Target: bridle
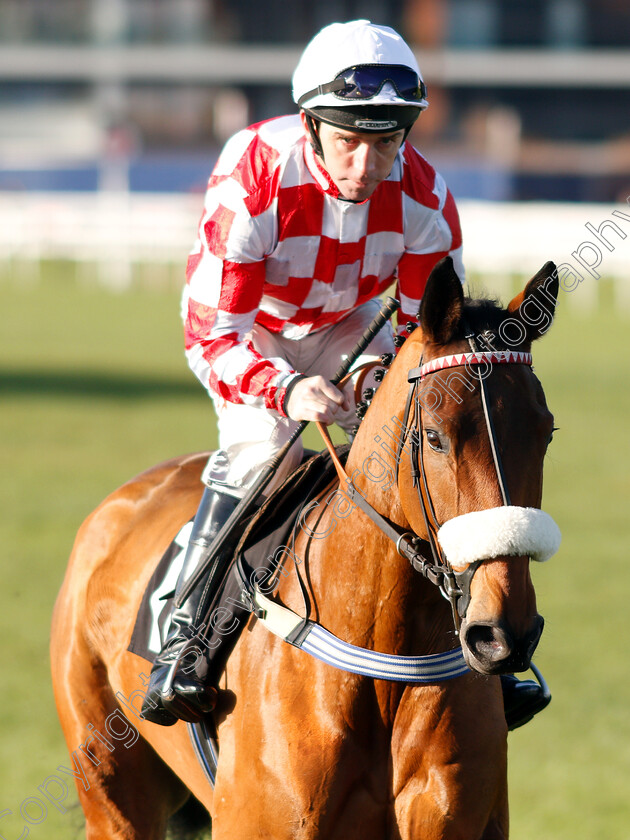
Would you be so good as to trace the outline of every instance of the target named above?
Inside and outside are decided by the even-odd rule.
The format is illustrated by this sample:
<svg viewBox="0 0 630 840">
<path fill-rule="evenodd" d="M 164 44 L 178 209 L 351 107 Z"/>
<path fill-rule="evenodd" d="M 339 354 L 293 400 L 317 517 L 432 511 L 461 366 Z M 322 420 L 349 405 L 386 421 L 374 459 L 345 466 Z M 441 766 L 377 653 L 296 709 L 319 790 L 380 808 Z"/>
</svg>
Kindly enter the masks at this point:
<svg viewBox="0 0 630 840">
<path fill-rule="evenodd" d="M 444 597 L 450 602 L 456 631 L 465 615 L 470 601 L 470 588 L 473 577 L 483 560 L 477 560 L 468 564 L 461 570 L 454 569 L 447 561 L 437 536 L 441 526 L 437 518 L 426 474 L 424 459 L 424 441 L 420 385 L 426 378 L 439 371 L 464 366 L 473 378 L 479 382 L 483 416 L 492 454 L 499 489 L 504 506 L 510 506 L 510 500 L 490 405 L 486 377 L 477 375 L 470 369 L 474 366 L 502 364 L 519 364 L 531 366 L 532 358 L 531 353 L 510 351 L 486 351 L 478 349 L 473 333 L 466 336 L 471 352 L 442 356 L 425 363 L 421 357 L 419 366 L 408 371 L 408 380 L 410 384 L 403 422 L 403 428 L 409 431 L 412 481 L 417 493 L 428 539 L 431 561 L 426 561 L 420 570 L 428 579 L 439 578 L 438 586 Z M 396 471 L 405 443 L 404 437 L 399 443 Z M 413 406 L 413 428 L 410 423 L 410 415 Z"/>
<path fill-rule="evenodd" d="M 532 365 L 531 353 L 516 351 L 479 350 L 472 334 L 466 336 L 471 352 L 453 354 L 436 358 L 426 362 L 421 358 L 418 366 L 409 370 L 407 379 L 410 385 L 404 411 L 401 436 L 398 441 L 395 463 L 395 481 L 399 480 L 399 467 L 405 447 L 409 441 L 412 480 L 417 493 L 428 539 L 423 539 L 411 532 L 401 533 L 370 504 L 339 464 L 337 470 L 342 480 L 342 491 L 395 543 L 398 553 L 409 561 L 412 567 L 437 587 L 451 606 L 455 629 L 457 633 L 470 602 L 470 589 L 473 576 L 486 557 L 463 564 L 463 568 L 455 568 L 447 560 L 438 536 L 441 526 L 438 520 L 429 487 L 424 462 L 424 454 L 421 395 L 420 384 L 437 371 L 464 366 L 474 379 L 479 381 L 483 413 L 503 505 L 510 508 L 510 500 L 493 421 L 485 377 L 472 373 L 473 366 L 503 364 Z M 318 424 L 334 460 L 334 450 L 324 427 Z"/>
</svg>

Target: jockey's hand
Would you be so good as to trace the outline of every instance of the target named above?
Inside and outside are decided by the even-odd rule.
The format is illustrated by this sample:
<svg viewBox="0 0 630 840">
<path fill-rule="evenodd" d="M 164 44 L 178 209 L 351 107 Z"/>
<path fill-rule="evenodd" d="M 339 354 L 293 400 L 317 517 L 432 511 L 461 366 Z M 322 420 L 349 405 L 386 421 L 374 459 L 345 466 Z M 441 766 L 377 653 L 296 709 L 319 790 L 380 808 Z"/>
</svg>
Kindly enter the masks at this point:
<svg viewBox="0 0 630 840">
<path fill-rule="evenodd" d="M 333 423 L 338 409 L 348 410 L 350 406 L 350 397 L 321 376 L 314 376 L 303 379 L 296 384 L 291 392 L 288 403 L 285 410 L 290 418 L 297 421 L 319 421 L 325 424 Z"/>
</svg>

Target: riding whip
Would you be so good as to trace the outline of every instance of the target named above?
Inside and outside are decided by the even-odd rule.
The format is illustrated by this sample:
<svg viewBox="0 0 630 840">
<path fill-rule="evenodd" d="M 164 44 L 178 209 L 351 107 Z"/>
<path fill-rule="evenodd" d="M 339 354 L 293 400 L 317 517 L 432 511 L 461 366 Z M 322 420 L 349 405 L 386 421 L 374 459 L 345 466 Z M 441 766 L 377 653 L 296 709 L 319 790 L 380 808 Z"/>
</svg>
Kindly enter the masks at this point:
<svg viewBox="0 0 630 840">
<path fill-rule="evenodd" d="M 289 439 L 272 459 L 266 464 L 258 478 L 240 501 L 217 535 L 211 546 L 207 555 L 184 585 L 176 600 L 176 606 L 183 604 L 213 562 L 217 559 L 217 565 L 215 573 L 221 581 L 224 572 L 231 561 L 230 555 L 222 557 L 221 554 L 233 529 L 248 516 L 252 513 L 256 502 L 270 482 L 279 466 L 308 425 L 309 421 L 301 421 Z M 394 298 L 388 297 L 378 313 L 347 357 L 341 364 L 330 382 L 336 386 L 345 376 L 375 336 L 400 306 L 400 302 Z"/>
</svg>

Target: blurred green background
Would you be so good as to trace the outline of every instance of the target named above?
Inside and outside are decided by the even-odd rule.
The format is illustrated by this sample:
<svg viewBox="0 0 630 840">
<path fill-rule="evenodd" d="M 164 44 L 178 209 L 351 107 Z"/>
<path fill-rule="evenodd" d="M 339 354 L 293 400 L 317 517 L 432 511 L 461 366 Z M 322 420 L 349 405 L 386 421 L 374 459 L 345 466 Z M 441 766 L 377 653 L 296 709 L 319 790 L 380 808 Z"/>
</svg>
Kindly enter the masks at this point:
<svg viewBox="0 0 630 840">
<path fill-rule="evenodd" d="M 179 277 L 162 274 L 157 287 L 146 272 L 123 295 L 83 281 L 71 264 L 43 264 L 37 277 L 22 273 L 18 264 L 0 271 L 0 441 L 2 473 L 0 488 L 0 538 L 3 551 L 0 686 L 0 837 L 18 838 L 25 824 L 19 809 L 60 765 L 69 763 L 53 703 L 48 664 L 49 617 L 76 531 L 83 518 L 113 489 L 141 470 L 170 456 L 213 447 L 215 440 L 213 416 L 208 399 L 185 366 L 178 308 Z M 555 328 L 535 347 L 534 361 L 559 427 L 547 459 L 544 507 L 560 524 L 564 539 L 560 553 L 547 564 L 532 569 L 541 611 L 547 622 L 536 660 L 553 689 L 553 705 L 532 723 L 510 735 L 510 786 L 513 839 L 540 837 L 550 840 L 630 839 L 630 725 L 628 714 L 630 691 L 625 625 L 630 571 L 626 555 L 629 488 L 628 419 L 630 408 L 628 341 L 629 312 L 615 309 L 612 284 L 602 279 L 592 308 L 579 310 L 562 294 Z M 65 814 L 51 807 L 38 825 L 29 825 L 29 837 L 62 840 L 83 837 L 81 812 L 67 798 Z M 488 284 L 506 300 L 519 284 L 515 277 Z"/>
</svg>

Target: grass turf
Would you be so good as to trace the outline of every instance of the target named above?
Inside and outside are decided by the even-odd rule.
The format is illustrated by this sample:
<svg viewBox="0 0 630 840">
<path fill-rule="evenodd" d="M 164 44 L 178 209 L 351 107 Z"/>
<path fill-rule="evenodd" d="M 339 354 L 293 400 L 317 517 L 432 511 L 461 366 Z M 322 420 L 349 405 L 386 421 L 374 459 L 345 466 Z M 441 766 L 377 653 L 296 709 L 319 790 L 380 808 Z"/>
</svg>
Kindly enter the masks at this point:
<svg viewBox="0 0 630 840">
<path fill-rule="evenodd" d="M 3 701 L 0 723 L 0 836 L 18 837 L 27 824 L 31 837 L 58 840 L 83 836 L 74 789 L 59 809 L 48 802 L 46 814 L 31 797 L 46 801 L 39 788 L 61 763 L 70 766 L 54 709 L 48 669 L 48 641 L 50 614 L 76 530 L 84 517 L 114 488 L 147 466 L 177 454 L 213 447 L 215 440 L 213 417 L 207 398 L 184 364 L 177 290 L 173 285 L 135 287 L 122 295 L 79 282 L 71 266 L 44 266 L 40 278 L 31 283 L 0 272 L 0 358 L 2 482 L 0 486 L 0 531 L 3 549 L 0 683 Z M 628 840 L 630 813 L 626 782 L 630 776 L 630 726 L 627 713 L 630 685 L 624 639 L 627 588 L 630 577 L 627 560 L 629 366 L 626 353 L 628 323 L 606 297 L 598 311 L 579 314 L 562 299 L 555 328 L 534 349 L 535 364 L 560 428 L 547 457 L 544 506 L 561 525 L 565 541 L 557 558 L 533 571 L 541 610 L 547 621 L 537 659 L 555 695 L 551 707 L 531 724 L 509 735 L 512 837 L 554 840 Z"/>
</svg>

